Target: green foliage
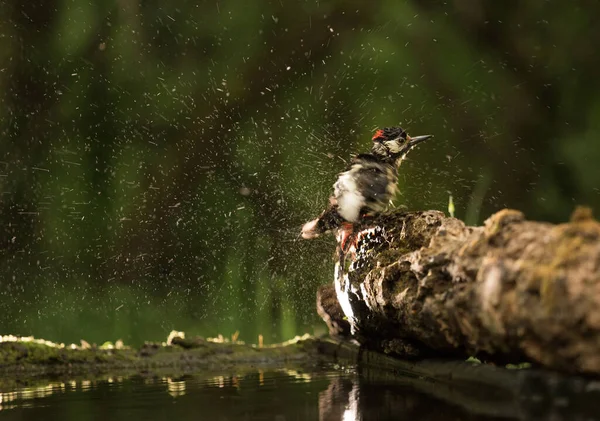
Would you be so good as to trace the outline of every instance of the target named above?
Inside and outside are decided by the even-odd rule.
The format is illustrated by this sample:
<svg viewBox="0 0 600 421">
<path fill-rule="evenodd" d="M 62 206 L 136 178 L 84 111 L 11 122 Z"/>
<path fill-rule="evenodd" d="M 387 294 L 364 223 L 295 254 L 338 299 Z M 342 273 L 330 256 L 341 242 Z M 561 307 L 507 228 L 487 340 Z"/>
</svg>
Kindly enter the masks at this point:
<svg viewBox="0 0 600 421">
<path fill-rule="evenodd" d="M 246 2 L 239 0 L 214 3 L 4 2 L 0 25 L 0 160 L 0 274 L 3 278 L 1 331 L 35 335 L 60 341 L 122 339 L 128 342 L 159 337 L 174 328 L 205 335 L 230 335 L 239 329 L 240 339 L 254 342 L 260 333 L 268 343 L 310 330 L 315 322 L 314 297 L 317 285 L 332 281 L 331 237 L 307 243 L 298 240 L 299 226 L 322 210 L 334 178 L 352 153 L 367 150 L 373 128 L 400 123 L 414 134 L 434 133 L 436 139 L 414 151 L 400 173 L 401 198 L 395 202 L 411 209 L 448 209 L 448 193 L 452 192 L 457 214 L 473 225 L 503 207 L 519 208 L 530 218 L 565 221 L 575 204 L 600 205 L 598 158 L 597 52 L 600 36 L 586 10 L 577 4 L 476 2 L 462 4 L 426 2 Z"/>
</svg>

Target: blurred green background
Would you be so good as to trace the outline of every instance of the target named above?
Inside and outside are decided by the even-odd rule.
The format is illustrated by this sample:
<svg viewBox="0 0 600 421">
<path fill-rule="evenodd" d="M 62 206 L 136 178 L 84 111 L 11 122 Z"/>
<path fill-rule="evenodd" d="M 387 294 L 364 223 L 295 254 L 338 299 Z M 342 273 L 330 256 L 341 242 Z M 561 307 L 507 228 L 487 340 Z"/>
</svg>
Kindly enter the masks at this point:
<svg viewBox="0 0 600 421">
<path fill-rule="evenodd" d="M 414 134 L 435 134 L 435 139 L 412 153 L 400 172 L 401 196 L 395 201 L 412 209 L 446 209 L 450 193 L 455 198 L 456 216 L 474 225 L 505 206 L 523 210 L 530 219 L 565 221 L 576 204 L 600 205 L 600 118 L 598 4 L 594 1 L 349 1 L 149 1 L 5 0 L 0 5 L 0 333 L 40 336 L 51 340 L 100 342 L 122 338 L 127 343 L 164 339 L 172 328 L 206 336 L 240 334 L 241 339 L 253 342 L 263 333 L 266 344 L 311 331 L 319 324 L 314 308 L 316 286 L 332 281 L 333 238 L 299 241 L 300 226 L 322 210 L 335 177 L 351 153 L 368 150 L 375 127 L 400 124 Z"/>
</svg>

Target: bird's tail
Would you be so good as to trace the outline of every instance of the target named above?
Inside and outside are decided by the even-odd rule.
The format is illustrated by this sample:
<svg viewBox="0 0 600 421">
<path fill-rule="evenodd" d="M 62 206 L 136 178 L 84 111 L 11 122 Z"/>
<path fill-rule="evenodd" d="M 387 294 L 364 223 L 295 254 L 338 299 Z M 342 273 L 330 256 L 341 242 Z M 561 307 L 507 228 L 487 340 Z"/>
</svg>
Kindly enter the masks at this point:
<svg viewBox="0 0 600 421">
<path fill-rule="evenodd" d="M 344 221 L 344 220 L 338 212 L 337 204 L 328 208 L 317 218 L 304 224 L 301 234 L 302 238 L 309 239 L 315 238 L 322 234 L 340 227 Z"/>
</svg>

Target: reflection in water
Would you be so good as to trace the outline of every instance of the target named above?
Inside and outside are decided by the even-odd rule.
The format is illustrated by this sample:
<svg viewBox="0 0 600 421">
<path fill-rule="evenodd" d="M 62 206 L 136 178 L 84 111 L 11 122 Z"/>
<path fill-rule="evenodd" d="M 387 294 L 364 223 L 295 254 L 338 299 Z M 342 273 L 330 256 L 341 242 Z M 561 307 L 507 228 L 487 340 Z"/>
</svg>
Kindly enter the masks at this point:
<svg viewBox="0 0 600 421">
<path fill-rule="evenodd" d="M 597 382 L 589 382 L 566 380 L 552 382 L 552 386 L 531 375 L 516 375 L 511 377 L 512 388 L 494 388 L 478 385 L 442 384 L 419 378 L 391 376 L 375 372 L 321 371 L 280 370 L 276 371 L 260 371 L 244 375 L 233 375 L 164 377 L 147 375 L 125 379 L 121 377 L 108 377 L 96 380 L 69 380 L 48 382 L 18 387 L 0 393 L 0 415 L 7 420 L 19 420 L 27 416 L 47 420 L 77 420 L 95 413 L 101 419 L 134 419 L 155 420 L 171 418 L 179 420 L 296 420 L 351 421 L 403 419 L 436 421 L 459 420 L 497 420 L 504 419 L 527 420 L 599 420 L 596 408 L 600 392 Z"/>
<path fill-rule="evenodd" d="M 0 411 L 14 408 L 18 406 L 27 406 L 29 400 L 46 397 L 55 393 L 61 393 L 65 391 L 66 385 L 62 382 L 55 383 L 50 383 L 42 386 L 23 388 L 13 391 L 2 393 L 0 393 Z"/>
<path fill-rule="evenodd" d="M 175 398 L 180 397 L 185 395 L 186 391 L 186 384 L 185 380 L 174 380 L 170 378 L 167 378 L 168 391 L 169 395 Z"/>
<path fill-rule="evenodd" d="M 330 383 L 327 389 L 319 394 L 319 420 L 339 420 L 350 421 L 359 420 L 358 411 L 358 385 L 355 379 L 341 377 L 336 377 L 331 379 Z"/>
</svg>

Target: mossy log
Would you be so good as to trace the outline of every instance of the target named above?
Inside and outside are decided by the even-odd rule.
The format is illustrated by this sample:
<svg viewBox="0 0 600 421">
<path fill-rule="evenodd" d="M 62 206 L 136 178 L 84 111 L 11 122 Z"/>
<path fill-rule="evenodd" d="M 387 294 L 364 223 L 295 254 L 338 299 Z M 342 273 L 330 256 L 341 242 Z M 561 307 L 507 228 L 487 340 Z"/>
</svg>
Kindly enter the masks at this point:
<svg viewBox="0 0 600 421">
<path fill-rule="evenodd" d="M 330 327 L 334 321 L 339 325 L 348 320 L 357 340 L 366 347 L 405 357 L 463 357 L 474 356 L 487 361 L 502 363 L 527 361 L 564 372 L 600 374 L 600 225 L 588 211 L 579 209 L 569 223 L 557 224 L 529 221 L 519 211 L 503 210 L 490 217 L 483 227 L 470 227 L 437 211 L 411 212 L 394 212 L 382 215 L 361 229 L 355 254 L 346 258 L 352 263 L 335 278 L 338 303 L 331 299 L 319 304 L 322 314 L 334 315 L 343 308 L 344 320 L 327 320 Z M 333 287 L 320 289 L 319 297 L 331 297 Z"/>
</svg>

